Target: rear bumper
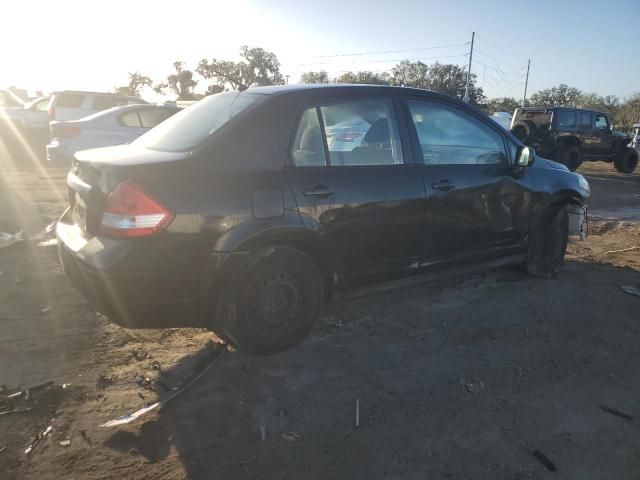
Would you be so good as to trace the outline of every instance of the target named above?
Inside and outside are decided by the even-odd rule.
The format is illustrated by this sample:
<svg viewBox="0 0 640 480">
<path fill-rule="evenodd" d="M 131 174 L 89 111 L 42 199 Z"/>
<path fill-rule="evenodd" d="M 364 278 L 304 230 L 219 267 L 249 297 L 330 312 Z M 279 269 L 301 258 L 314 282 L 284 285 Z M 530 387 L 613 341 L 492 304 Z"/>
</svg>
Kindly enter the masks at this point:
<svg viewBox="0 0 640 480">
<path fill-rule="evenodd" d="M 226 283 L 223 279 L 239 254 L 175 255 L 170 259 L 170 252 L 178 249 L 160 247 L 133 240 L 119 240 L 97 237 L 86 240 L 70 222 L 68 211 L 61 219 L 56 230 L 60 260 L 72 283 L 93 307 L 112 321 L 124 327 L 135 328 L 212 327 L 220 295 Z"/>
</svg>

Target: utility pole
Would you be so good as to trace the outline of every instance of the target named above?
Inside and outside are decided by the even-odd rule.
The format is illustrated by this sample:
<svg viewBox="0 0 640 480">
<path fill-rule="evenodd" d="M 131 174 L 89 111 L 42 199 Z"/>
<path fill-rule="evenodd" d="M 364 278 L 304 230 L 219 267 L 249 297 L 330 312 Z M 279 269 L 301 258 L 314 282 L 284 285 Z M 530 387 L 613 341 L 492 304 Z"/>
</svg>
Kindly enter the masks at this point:
<svg viewBox="0 0 640 480">
<path fill-rule="evenodd" d="M 474 43 L 475 32 L 472 32 L 471 48 L 470 51 L 469 58 L 469 62 L 467 74 L 467 78 L 464 97 L 463 101 L 467 103 L 470 101 L 469 91 L 472 60 L 473 51 Z"/>
<path fill-rule="evenodd" d="M 289 82 L 290 75 L 285 75 L 286 81 L 286 83 L 288 86 Z"/>
<path fill-rule="evenodd" d="M 522 107 L 524 108 L 525 106 L 527 91 L 529 74 L 530 66 L 530 58 L 528 61 L 526 78 L 524 92 L 522 103 Z"/>
</svg>

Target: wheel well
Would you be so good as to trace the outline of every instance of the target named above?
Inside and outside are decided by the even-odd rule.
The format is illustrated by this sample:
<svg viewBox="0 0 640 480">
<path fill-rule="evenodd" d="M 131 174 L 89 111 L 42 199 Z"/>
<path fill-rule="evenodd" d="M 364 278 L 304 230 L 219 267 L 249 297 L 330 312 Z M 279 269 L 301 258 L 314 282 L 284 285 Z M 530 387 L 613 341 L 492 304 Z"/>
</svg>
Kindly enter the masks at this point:
<svg viewBox="0 0 640 480">
<path fill-rule="evenodd" d="M 254 240 L 249 244 L 242 246 L 242 249 L 254 251 L 269 247 L 273 247 L 284 246 L 296 249 L 309 257 L 314 263 L 320 271 L 323 281 L 325 289 L 325 301 L 329 302 L 335 289 L 335 282 L 333 276 L 338 270 L 336 262 L 332 255 L 321 246 L 320 241 L 306 235 L 301 235 L 295 236 L 287 235 L 286 237 L 274 238 L 265 237 Z"/>
</svg>

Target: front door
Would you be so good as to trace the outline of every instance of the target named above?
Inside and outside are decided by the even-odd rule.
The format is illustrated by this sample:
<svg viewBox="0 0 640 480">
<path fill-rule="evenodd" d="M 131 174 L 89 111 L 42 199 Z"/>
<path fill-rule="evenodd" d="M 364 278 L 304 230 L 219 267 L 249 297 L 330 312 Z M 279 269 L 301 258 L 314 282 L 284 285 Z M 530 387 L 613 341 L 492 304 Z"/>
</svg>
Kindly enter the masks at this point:
<svg viewBox="0 0 640 480">
<path fill-rule="evenodd" d="M 322 236 L 339 263 L 338 267 L 348 280 L 357 281 L 378 274 L 400 274 L 417 268 L 422 247 L 425 216 L 425 188 L 415 165 L 410 162 L 411 154 L 408 148 L 403 149 L 402 137 L 407 145 L 406 131 L 400 132 L 394 102 L 389 98 L 354 98 L 310 106 L 302 115 L 291 151 L 291 166 L 286 169 L 286 176 L 295 195 L 300 213 L 306 227 Z"/>
<path fill-rule="evenodd" d="M 427 190 L 427 219 L 424 255 L 427 261 L 466 255 L 487 250 L 521 245 L 527 230 L 529 184 L 521 169 L 514 168 L 510 157 L 516 154 L 507 150 L 504 135 L 486 120 L 450 102 L 422 99 L 407 99 L 406 105 L 410 120 L 415 149 L 419 152 L 422 162 L 417 162 Z"/>
</svg>

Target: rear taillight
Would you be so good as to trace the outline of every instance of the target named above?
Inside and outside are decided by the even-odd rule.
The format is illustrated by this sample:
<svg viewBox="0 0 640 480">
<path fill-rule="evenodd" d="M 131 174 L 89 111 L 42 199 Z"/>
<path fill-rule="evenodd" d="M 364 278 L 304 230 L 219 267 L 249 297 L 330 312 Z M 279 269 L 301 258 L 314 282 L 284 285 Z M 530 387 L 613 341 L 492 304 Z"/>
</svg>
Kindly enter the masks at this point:
<svg viewBox="0 0 640 480">
<path fill-rule="evenodd" d="M 112 191 L 107 200 L 103 213 L 101 227 L 101 232 L 106 235 L 120 237 L 138 237 L 149 236 L 162 230 L 168 226 L 174 218 L 174 214 L 165 206 L 147 193 L 133 182 L 127 181 L 120 184 Z"/>
<path fill-rule="evenodd" d="M 67 138 L 77 136 L 81 131 L 80 127 L 69 125 L 59 124 L 52 127 L 52 133 L 54 138 Z"/>
</svg>

